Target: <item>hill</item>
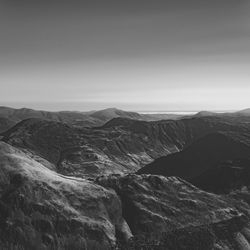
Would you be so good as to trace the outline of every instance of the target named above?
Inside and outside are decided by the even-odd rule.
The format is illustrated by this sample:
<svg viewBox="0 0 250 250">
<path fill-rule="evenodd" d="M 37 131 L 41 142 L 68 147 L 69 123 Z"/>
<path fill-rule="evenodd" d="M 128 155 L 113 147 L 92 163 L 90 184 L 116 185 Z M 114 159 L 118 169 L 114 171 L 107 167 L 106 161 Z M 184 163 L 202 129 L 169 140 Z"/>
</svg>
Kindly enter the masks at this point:
<svg viewBox="0 0 250 250">
<path fill-rule="evenodd" d="M 250 108 L 249 108 L 236 112 L 237 114 L 246 115 L 250 115 Z"/>
<path fill-rule="evenodd" d="M 117 117 L 120 117 L 134 119 L 142 119 L 141 115 L 135 112 L 129 112 L 121 110 L 114 108 L 109 108 L 107 109 L 106 109 L 94 112 L 95 113 L 91 114 L 91 117 L 93 117 L 97 118 L 101 120 L 107 121 Z"/>
<path fill-rule="evenodd" d="M 33 118 L 44 119 L 53 121 L 66 123 L 74 126 L 78 126 L 91 127 L 104 125 L 108 121 L 114 118 L 120 117 L 124 118 L 128 118 L 132 119 L 150 121 L 155 121 L 163 119 L 177 119 L 182 117 L 178 115 L 158 114 L 141 114 L 134 112 L 130 112 L 121 110 L 114 108 L 110 108 L 102 110 L 96 111 L 83 112 L 71 111 L 65 111 L 53 112 L 23 108 L 17 109 L 6 107 L 0 106 L 0 117 L 11 120 L 16 123 L 26 119 Z"/>
<path fill-rule="evenodd" d="M 168 120 L 175 120 L 179 119 L 183 117 L 183 115 L 174 114 L 170 114 L 166 113 L 166 114 L 161 113 L 153 114 L 144 114 L 128 111 L 124 111 L 119 109 L 113 108 L 110 108 L 106 109 L 94 112 L 89 116 L 94 117 L 107 122 L 108 121 L 115 118 L 125 118 L 137 120 L 148 121 Z"/>
</svg>

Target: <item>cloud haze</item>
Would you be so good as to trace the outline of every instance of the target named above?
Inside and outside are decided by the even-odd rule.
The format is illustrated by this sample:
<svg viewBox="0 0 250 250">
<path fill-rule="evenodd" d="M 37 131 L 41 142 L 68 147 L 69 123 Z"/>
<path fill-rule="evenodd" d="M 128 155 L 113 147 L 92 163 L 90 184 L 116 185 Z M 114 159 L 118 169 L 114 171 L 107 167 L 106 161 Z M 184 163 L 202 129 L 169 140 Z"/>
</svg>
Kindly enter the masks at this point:
<svg viewBox="0 0 250 250">
<path fill-rule="evenodd" d="M 200 0 L 169 0 L 87 1 L 27 0 L 21 1 L 9 1 L 0 2 L 0 30 L 1 34 L 0 47 L 0 99 L 2 105 L 24 103 L 38 108 L 61 109 L 93 109 L 114 106 L 136 110 L 155 109 L 167 110 L 236 109 L 250 106 L 248 99 L 250 92 L 250 3 L 246 0 L 212 0 L 208 1 Z"/>
</svg>

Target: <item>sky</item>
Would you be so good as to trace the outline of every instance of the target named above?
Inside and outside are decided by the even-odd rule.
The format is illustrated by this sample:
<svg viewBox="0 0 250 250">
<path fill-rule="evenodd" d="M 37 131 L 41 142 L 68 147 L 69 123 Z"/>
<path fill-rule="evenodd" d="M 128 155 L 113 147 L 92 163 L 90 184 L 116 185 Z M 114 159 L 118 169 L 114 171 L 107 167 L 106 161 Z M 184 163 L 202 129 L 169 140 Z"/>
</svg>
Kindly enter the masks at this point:
<svg viewBox="0 0 250 250">
<path fill-rule="evenodd" d="M 0 105 L 16 107 L 25 107 L 48 110 L 89 110 L 113 107 L 129 110 L 174 110 L 178 111 L 201 110 L 232 110 L 250 107 L 250 0 L 107 0 L 103 1 L 91 0 L 0 0 Z"/>
</svg>

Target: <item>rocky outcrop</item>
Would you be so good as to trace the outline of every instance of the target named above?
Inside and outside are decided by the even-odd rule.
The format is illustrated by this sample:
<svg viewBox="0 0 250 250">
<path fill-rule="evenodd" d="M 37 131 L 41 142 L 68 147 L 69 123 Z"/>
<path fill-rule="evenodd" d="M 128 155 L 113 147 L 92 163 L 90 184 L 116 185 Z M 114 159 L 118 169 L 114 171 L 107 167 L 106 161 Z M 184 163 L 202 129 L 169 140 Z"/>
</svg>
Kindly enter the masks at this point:
<svg viewBox="0 0 250 250">
<path fill-rule="evenodd" d="M 116 245 L 117 235 L 124 239 L 129 239 L 131 236 L 130 230 L 122 216 L 121 202 L 115 191 L 106 189 L 89 181 L 83 179 L 64 176 L 60 175 L 44 166 L 17 149 L 1 141 L 0 146 L 0 249 L 27 249 L 110 249 Z"/>
<path fill-rule="evenodd" d="M 115 190 L 121 199 L 122 203 L 123 215 L 135 237 L 128 246 L 132 249 L 139 249 L 139 247 L 151 246 L 151 249 L 196 249 L 200 250 L 207 249 L 248 249 L 249 242 L 248 231 L 249 233 L 248 218 L 238 210 L 229 199 L 202 191 L 177 177 L 169 177 L 146 175 L 134 175 L 120 176 L 115 175 L 107 177 L 100 177 L 95 181 L 106 188 L 111 188 Z"/>
</svg>

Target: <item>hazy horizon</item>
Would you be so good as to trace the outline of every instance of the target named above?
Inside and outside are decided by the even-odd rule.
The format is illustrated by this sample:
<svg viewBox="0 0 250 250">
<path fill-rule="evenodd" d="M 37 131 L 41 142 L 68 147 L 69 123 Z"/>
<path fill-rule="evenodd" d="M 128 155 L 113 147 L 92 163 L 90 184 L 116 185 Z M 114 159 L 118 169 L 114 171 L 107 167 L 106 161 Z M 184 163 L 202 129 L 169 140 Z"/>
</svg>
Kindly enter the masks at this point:
<svg viewBox="0 0 250 250">
<path fill-rule="evenodd" d="M 64 111 L 75 112 L 73 111 L 80 112 L 87 112 L 103 110 L 108 109 L 116 109 L 133 112 L 148 114 L 166 113 L 181 114 L 194 114 L 201 111 L 208 111 L 220 113 L 225 112 L 234 112 L 242 110 L 249 108 L 247 107 L 240 109 L 213 109 L 215 110 L 209 109 L 185 110 L 185 109 L 181 110 L 181 109 L 172 110 L 168 109 L 124 109 L 123 107 L 109 106 L 104 106 L 99 108 L 93 109 L 89 109 L 83 106 L 79 102 L 79 106 L 71 107 L 70 105 L 67 107 L 63 108 L 65 104 L 66 103 L 64 103 L 60 105 L 55 105 L 55 103 L 47 103 L 46 105 L 36 104 L 38 103 L 28 104 L 22 103 L 24 104 L 17 103 L 19 104 L 9 103 L 3 104 L 3 106 L 0 102 L 0 107 L 4 107 L 16 109 L 21 109 L 23 108 L 36 110 L 53 112 Z M 62 109 L 58 107 L 62 105 Z"/>
<path fill-rule="evenodd" d="M 35 109 L 54 110 L 91 110 L 115 107 L 126 110 L 237 110 L 250 107 L 250 2 L 246 0 L 164 0 L 134 0 L 120 1 L 108 0 L 104 2 L 96 1 L 36 0 L 10 1 L 5 0 L 0 2 L 0 30 L 1 34 L 0 47 L 0 104 L 6 106 L 22 104 Z"/>
</svg>

